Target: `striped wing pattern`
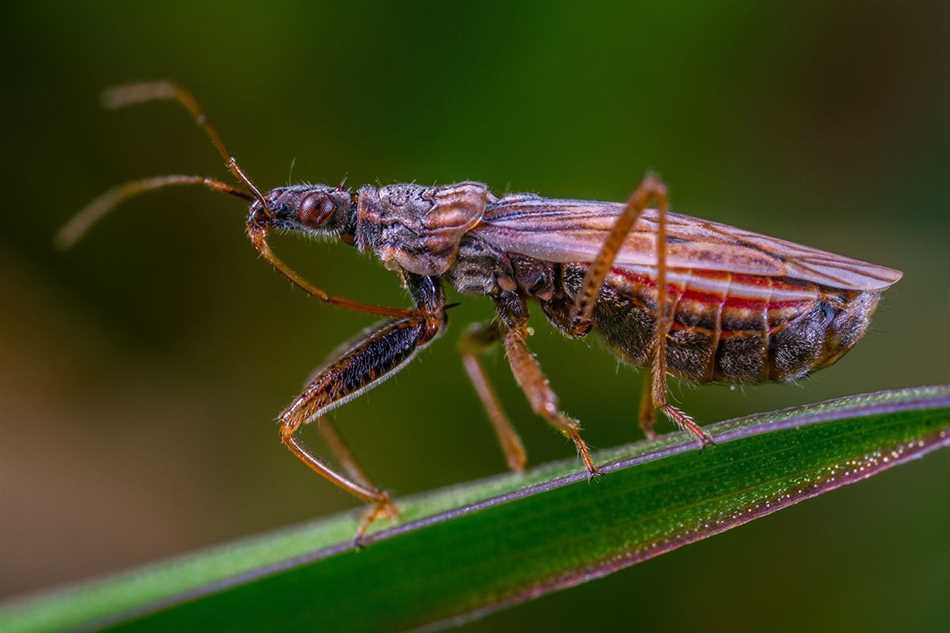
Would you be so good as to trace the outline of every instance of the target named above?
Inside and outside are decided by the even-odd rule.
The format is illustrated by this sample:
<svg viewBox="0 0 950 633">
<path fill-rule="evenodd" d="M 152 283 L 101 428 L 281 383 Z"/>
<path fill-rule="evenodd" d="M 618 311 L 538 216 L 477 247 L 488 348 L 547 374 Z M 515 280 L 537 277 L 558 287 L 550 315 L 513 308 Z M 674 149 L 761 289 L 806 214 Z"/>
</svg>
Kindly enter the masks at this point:
<svg viewBox="0 0 950 633">
<path fill-rule="evenodd" d="M 903 274 L 899 271 L 726 225 L 670 212 L 668 224 L 668 266 L 678 268 L 725 272 L 808 281 L 828 287 L 852 290 L 882 290 L 897 282 Z M 525 194 L 503 198 L 490 204 L 475 232 L 483 239 L 505 251 L 559 263 L 592 261 L 624 205 L 606 202 L 548 199 Z M 657 215 L 654 209 L 645 212 L 625 242 L 614 266 L 633 268 L 655 266 Z"/>
</svg>

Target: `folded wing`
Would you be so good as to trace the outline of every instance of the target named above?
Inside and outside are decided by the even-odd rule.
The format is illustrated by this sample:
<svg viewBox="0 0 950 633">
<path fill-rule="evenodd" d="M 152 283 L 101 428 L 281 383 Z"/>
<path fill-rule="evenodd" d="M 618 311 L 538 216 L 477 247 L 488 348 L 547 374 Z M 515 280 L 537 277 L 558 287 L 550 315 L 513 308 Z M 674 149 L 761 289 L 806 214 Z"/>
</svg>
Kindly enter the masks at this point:
<svg viewBox="0 0 950 633">
<path fill-rule="evenodd" d="M 670 212 L 668 226 L 668 266 L 676 268 L 726 271 L 744 274 L 793 278 L 830 287 L 855 290 L 881 290 L 897 282 L 903 274 L 899 271 L 725 225 Z M 554 262 L 585 262 L 593 260 L 623 206 L 617 203 L 548 199 L 531 196 L 510 196 L 491 203 L 474 233 L 502 250 Z M 657 219 L 656 210 L 647 210 L 625 242 L 614 266 L 655 266 Z"/>
</svg>

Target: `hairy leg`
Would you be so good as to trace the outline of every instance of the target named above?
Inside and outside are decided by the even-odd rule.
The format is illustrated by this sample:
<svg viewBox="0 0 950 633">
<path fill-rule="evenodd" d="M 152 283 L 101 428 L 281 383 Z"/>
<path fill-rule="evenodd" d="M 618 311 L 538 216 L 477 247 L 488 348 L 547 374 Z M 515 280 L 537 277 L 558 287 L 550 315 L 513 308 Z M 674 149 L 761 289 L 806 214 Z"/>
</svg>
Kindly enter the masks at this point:
<svg viewBox="0 0 950 633">
<path fill-rule="evenodd" d="M 592 328 L 592 314 L 603 283 L 624 243 L 639 218 L 651 202 L 656 201 L 660 218 L 661 234 L 657 234 L 657 244 L 661 247 L 665 247 L 665 224 L 668 207 L 667 187 L 655 176 L 647 175 L 628 200 L 604 241 L 598 254 L 588 267 L 583 284 L 575 299 L 572 317 L 572 329 L 575 335 L 582 335 Z M 658 248 L 658 267 L 665 283 L 665 248 Z"/>
<path fill-rule="evenodd" d="M 431 278 L 407 275 L 407 284 L 416 301 L 419 316 L 387 321 L 368 330 L 344 347 L 332 361 L 314 373 L 304 390 L 278 417 L 281 440 L 296 457 L 321 477 L 371 506 L 357 530 L 358 540 L 374 520 L 383 516 L 395 516 L 396 510 L 387 494 L 370 483 L 345 445 L 331 427 L 325 428 L 323 434 L 341 462 L 346 474 L 334 470 L 300 442 L 298 432 L 304 424 L 317 419 L 381 383 L 407 365 L 415 355 L 438 335 L 445 325 L 444 300 L 438 281 Z"/>
<path fill-rule="evenodd" d="M 667 398 L 668 388 L 666 382 L 665 366 L 662 372 L 658 369 L 660 355 L 663 354 L 665 359 L 665 344 L 658 344 L 652 372 L 652 396 L 653 406 L 664 413 L 668 417 L 683 431 L 690 433 L 699 441 L 701 447 L 716 444 L 711 436 L 696 423 L 693 418 L 680 409 L 668 403 Z"/>
<path fill-rule="evenodd" d="M 638 418 L 640 427 L 648 440 L 653 440 L 656 436 L 654 429 L 656 418 L 656 410 L 653 402 L 652 393 L 652 376 L 648 375 L 644 377 L 641 393 Z"/>
<path fill-rule="evenodd" d="M 668 301 L 667 272 L 667 247 L 666 230 L 669 207 L 667 188 L 657 177 L 648 174 L 633 193 L 605 239 L 599 253 L 589 266 L 583 284 L 575 299 L 571 328 L 575 335 L 589 331 L 592 326 L 592 314 L 603 283 L 627 237 L 634 228 L 636 223 L 651 202 L 655 202 L 657 206 L 658 228 L 656 235 L 657 279 L 656 326 L 653 363 L 651 368 L 650 393 L 650 403 L 641 402 L 640 415 L 641 425 L 649 438 L 653 435 L 654 410 L 660 410 L 682 429 L 691 433 L 704 445 L 713 443 L 710 436 L 697 425 L 693 419 L 681 410 L 668 403 L 667 382 L 667 336 L 671 328 L 673 315 Z"/>
<path fill-rule="evenodd" d="M 499 317 L 505 328 L 503 341 L 509 364 L 516 381 L 524 393 L 533 411 L 573 442 L 589 474 L 598 474 L 588 446 L 581 436 L 579 423 L 559 410 L 558 400 L 536 358 L 527 345 L 526 339 L 529 334 L 527 308 L 523 298 L 513 291 L 508 291 L 495 298 Z"/>
</svg>

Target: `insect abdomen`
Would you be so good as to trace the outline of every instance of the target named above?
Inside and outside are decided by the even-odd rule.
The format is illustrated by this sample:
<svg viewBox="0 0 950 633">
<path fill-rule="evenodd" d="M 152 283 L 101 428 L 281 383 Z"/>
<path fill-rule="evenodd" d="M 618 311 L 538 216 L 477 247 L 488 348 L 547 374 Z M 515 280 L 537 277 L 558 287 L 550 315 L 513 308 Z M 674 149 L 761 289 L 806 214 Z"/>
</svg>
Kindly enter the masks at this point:
<svg viewBox="0 0 950 633">
<path fill-rule="evenodd" d="M 788 279 L 672 268 L 669 272 L 669 303 L 673 311 L 673 324 L 668 336 L 668 368 L 671 373 L 695 382 L 758 383 L 770 381 L 793 381 L 837 361 L 863 336 L 878 301 L 879 291 L 846 291 Z M 595 325 L 612 349 L 626 361 L 638 366 L 650 366 L 655 336 L 656 283 L 650 268 L 615 268 L 605 282 L 594 313 Z M 563 281 L 568 294 L 573 296 L 587 266 L 570 264 L 564 267 Z"/>
</svg>

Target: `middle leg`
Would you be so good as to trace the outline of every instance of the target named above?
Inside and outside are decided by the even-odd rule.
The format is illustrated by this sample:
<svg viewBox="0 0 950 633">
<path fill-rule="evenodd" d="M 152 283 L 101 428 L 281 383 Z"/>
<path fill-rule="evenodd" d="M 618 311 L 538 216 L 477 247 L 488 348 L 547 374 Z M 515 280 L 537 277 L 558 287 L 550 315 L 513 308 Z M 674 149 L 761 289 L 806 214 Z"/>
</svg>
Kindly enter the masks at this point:
<svg viewBox="0 0 950 633">
<path fill-rule="evenodd" d="M 516 381 L 524 393 L 533 411 L 574 443 L 577 451 L 590 475 L 596 475 L 598 471 L 593 462 L 588 446 L 581 436 L 579 422 L 571 418 L 559 410 L 557 396 L 550 387 L 549 382 L 536 358 L 527 345 L 526 340 L 529 334 L 527 322 L 527 309 L 523 298 L 512 292 L 504 292 L 496 301 L 499 317 L 506 327 L 503 341 L 508 361 Z"/>
<path fill-rule="evenodd" d="M 647 440 L 652 440 L 656 438 L 656 433 L 654 429 L 656 418 L 656 410 L 653 402 L 652 393 L 652 380 L 649 375 L 644 378 L 641 391 L 641 397 L 639 405 L 639 413 L 638 417 L 640 426 Z"/>
</svg>

